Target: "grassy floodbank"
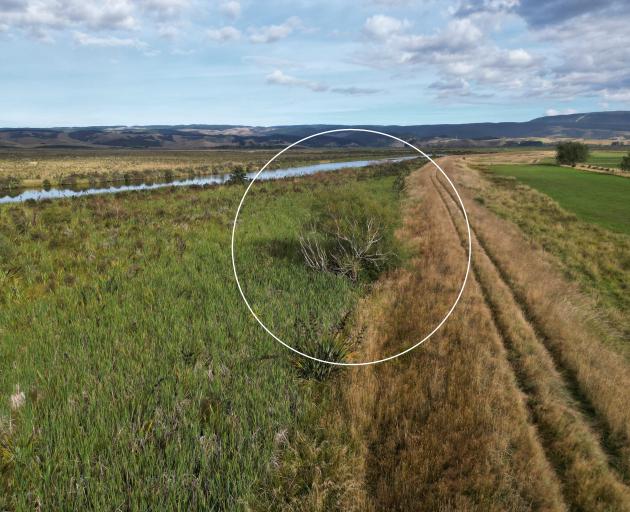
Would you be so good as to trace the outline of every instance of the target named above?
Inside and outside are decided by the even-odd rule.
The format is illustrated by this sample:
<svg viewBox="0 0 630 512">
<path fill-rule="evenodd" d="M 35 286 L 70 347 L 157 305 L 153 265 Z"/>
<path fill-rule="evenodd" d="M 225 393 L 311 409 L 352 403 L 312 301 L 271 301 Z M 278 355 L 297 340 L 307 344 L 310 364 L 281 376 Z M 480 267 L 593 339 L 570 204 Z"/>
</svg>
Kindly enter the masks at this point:
<svg viewBox="0 0 630 512">
<path fill-rule="evenodd" d="M 231 222 L 243 187 L 179 189 L 3 206 L 0 210 L 0 330 L 1 504 L 3 509 L 82 509 L 239 510 L 257 499 L 274 467 L 286 434 L 296 428 L 308 433 L 315 403 L 325 403 L 326 385 L 298 379 L 288 352 L 265 334 L 247 313 L 233 282 L 229 248 Z M 324 324 L 337 322 L 368 289 L 332 274 L 311 272 L 294 254 L 294 237 L 307 217 L 314 196 L 334 193 L 339 187 L 379 199 L 396 216 L 398 201 L 392 187 L 396 177 L 366 169 L 256 185 L 251 194 L 239 225 L 237 258 L 242 279 L 254 305 L 263 305 L 273 327 L 289 334 L 296 317 L 315 317 Z"/>
</svg>

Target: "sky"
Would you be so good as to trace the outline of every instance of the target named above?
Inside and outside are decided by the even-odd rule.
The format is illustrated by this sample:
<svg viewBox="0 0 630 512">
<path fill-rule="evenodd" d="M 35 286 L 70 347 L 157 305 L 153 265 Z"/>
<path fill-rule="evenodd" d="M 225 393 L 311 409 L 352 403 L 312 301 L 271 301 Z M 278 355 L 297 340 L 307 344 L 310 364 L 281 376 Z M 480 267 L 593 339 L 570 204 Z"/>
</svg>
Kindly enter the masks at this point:
<svg viewBox="0 0 630 512">
<path fill-rule="evenodd" d="M 607 110 L 630 110 L 630 3 L 626 0 L 259 0 L 0 0 L 0 127 L 180 124 L 278 125 L 289 124 L 427 124 L 495 121 L 522 121 L 546 115 Z"/>
</svg>

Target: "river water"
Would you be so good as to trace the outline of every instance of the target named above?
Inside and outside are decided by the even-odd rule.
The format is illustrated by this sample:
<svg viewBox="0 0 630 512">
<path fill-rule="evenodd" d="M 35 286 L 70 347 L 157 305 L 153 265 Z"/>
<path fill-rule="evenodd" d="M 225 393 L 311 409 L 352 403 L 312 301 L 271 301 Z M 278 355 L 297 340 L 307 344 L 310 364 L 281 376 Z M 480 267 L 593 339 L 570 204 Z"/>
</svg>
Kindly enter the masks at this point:
<svg viewBox="0 0 630 512">
<path fill-rule="evenodd" d="M 79 189 L 65 188 L 35 189 L 27 189 L 17 194 L 0 196 L 0 204 L 7 203 L 18 203 L 30 200 L 56 199 L 78 197 L 100 194 L 109 194 L 129 191 L 150 190 L 168 187 L 182 187 L 198 185 L 218 185 L 226 183 L 229 179 L 229 174 L 217 174 L 209 176 L 155 183 L 148 183 Z M 406 157 L 371 160 L 361 160 L 324 163 L 295 167 L 282 168 L 274 170 L 265 170 L 258 176 L 257 180 L 270 180 L 310 175 L 320 172 L 333 171 L 348 168 L 358 168 L 380 163 L 391 162 L 398 162 L 418 158 L 414 156 Z M 256 172 L 246 174 L 251 179 L 255 176 Z"/>
</svg>

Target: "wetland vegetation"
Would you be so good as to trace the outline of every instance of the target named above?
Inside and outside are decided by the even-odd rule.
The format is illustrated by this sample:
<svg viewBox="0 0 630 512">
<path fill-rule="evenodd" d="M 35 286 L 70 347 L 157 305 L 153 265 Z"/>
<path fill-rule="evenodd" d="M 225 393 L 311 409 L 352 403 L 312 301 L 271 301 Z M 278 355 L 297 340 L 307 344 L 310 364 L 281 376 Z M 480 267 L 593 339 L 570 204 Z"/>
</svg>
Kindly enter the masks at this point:
<svg viewBox="0 0 630 512">
<path fill-rule="evenodd" d="M 259 328 L 242 304 L 233 280 L 229 248 L 231 222 L 244 188 L 240 185 L 227 187 L 175 189 L 6 205 L 0 207 L 0 369 L 1 509 L 140 509 L 235 510 L 255 501 L 279 454 L 284 436 L 312 420 L 315 394 L 325 401 L 325 384 L 318 384 L 321 367 L 296 367 L 295 358 Z M 237 262 L 244 288 L 254 308 L 282 338 L 301 344 L 294 331 L 296 323 L 308 324 L 315 317 L 318 331 L 332 333 L 370 286 L 369 279 L 358 283 L 334 273 L 312 271 L 302 260 L 297 236 L 309 220 L 315 201 L 335 201 L 335 192 L 341 188 L 359 205 L 379 203 L 381 229 L 391 239 L 397 221 L 399 197 L 394 188 L 395 177 L 412 163 L 400 163 L 258 184 L 251 191 L 237 231 Z M 305 349 L 338 358 L 351 357 L 356 347 L 349 334 L 334 334 L 345 350 L 329 353 L 318 336 Z"/>
</svg>

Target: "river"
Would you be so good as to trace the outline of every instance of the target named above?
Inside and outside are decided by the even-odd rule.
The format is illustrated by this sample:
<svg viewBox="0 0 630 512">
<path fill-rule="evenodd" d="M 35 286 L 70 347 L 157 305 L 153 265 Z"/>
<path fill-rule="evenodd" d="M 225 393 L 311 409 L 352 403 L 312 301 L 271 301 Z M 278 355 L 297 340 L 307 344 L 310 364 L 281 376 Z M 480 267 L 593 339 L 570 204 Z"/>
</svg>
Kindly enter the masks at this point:
<svg viewBox="0 0 630 512">
<path fill-rule="evenodd" d="M 9 203 L 18 203 L 32 200 L 36 201 L 78 197 L 101 194 L 110 194 L 131 191 L 150 190 L 168 187 L 178 187 L 212 185 L 218 185 L 226 183 L 229 179 L 229 174 L 215 174 L 209 176 L 155 183 L 143 183 L 139 184 L 79 189 L 67 188 L 33 189 L 27 189 L 14 195 L 5 195 L 0 198 L 0 204 Z M 389 162 L 397 162 L 417 158 L 415 156 L 395 158 L 324 163 L 262 171 L 257 180 L 270 180 L 310 175 L 320 172 L 333 171 L 348 168 L 360 168 L 375 164 Z M 246 174 L 252 180 L 256 172 Z"/>
</svg>

